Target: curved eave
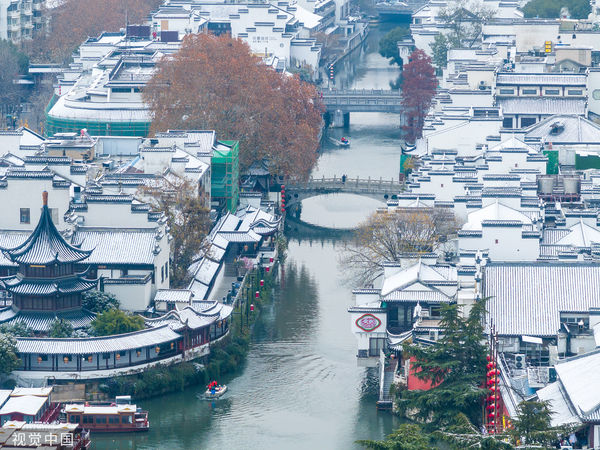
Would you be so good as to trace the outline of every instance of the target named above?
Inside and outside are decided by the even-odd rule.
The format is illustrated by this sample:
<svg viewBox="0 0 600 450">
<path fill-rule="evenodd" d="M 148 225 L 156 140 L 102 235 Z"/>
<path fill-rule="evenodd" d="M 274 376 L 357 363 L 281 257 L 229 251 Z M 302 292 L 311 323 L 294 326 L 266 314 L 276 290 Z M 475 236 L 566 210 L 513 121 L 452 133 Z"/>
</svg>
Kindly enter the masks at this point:
<svg viewBox="0 0 600 450">
<path fill-rule="evenodd" d="M 92 289 L 97 286 L 97 280 L 90 280 L 79 278 L 72 284 L 64 282 L 62 286 L 60 282 L 44 280 L 32 281 L 29 279 L 19 279 L 15 277 L 18 281 L 12 285 L 3 280 L 3 285 L 6 290 L 12 294 L 25 295 L 29 295 L 39 297 L 45 297 L 54 296 L 58 294 L 68 294 L 84 292 Z"/>
</svg>

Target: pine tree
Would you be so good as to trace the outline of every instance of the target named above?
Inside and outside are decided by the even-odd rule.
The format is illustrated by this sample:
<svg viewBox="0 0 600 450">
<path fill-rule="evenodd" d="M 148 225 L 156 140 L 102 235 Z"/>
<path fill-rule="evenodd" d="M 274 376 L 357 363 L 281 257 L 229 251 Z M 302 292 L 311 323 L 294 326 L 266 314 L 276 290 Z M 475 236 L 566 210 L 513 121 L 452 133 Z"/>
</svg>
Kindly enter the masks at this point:
<svg viewBox="0 0 600 450">
<path fill-rule="evenodd" d="M 413 357 L 415 361 L 411 368 L 419 379 L 430 382 L 433 387 L 426 391 L 404 391 L 398 405 L 406 411 L 415 411 L 415 418 L 425 422 L 430 422 L 439 428 L 453 424 L 457 416 L 462 413 L 475 425 L 481 422 L 481 401 L 487 390 L 481 387 L 485 378 L 486 352 L 483 323 L 485 311 L 485 301 L 481 300 L 473 305 L 468 316 L 464 317 L 461 313 L 461 307 L 457 305 L 442 305 L 440 327 L 443 331 L 443 337 L 431 346 L 411 344 L 405 346 L 404 353 L 408 357 Z"/>
</svg>

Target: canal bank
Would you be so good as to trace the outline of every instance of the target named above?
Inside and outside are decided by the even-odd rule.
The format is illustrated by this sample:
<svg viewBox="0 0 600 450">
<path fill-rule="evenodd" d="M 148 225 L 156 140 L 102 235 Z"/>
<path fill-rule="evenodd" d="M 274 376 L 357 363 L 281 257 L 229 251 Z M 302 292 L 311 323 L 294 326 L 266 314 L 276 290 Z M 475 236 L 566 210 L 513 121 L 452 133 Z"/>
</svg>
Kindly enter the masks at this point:
<svg viewBox="0 0 600 450">
<path fill-rule="evenodd" d="M 93 448 L 102 449 L 304 449 L 344 449 L 360 448 L 353 443 L 359 439 L 381 439 L 398 425 L 398 419 L 388 413 L 376 411 L 377 388 L 367 369 L 357 367 L 355 355 L 356 344 L 348 326 L 346 309 L 352 302 L 352 286 L 344 280 L 344 270 L 337 264 L 343 241 L 326 233 L 312 236 L 299 232 L 290 238 L 286 261 L 281 269 L 281 284 L 275 287 L 274 301 L 263 308 L 254 328 L 248 357 L 236 372 L 220 380 L 228 385 L 229 390 L 221 401 L 211 402 L 199 399 L 205 386 L 190 387 L 183 391 L 144 401 L 142 406 L 149 411 L 151 430 L 146 434 L 93 437 Z M 348 176 L 397 178 L 400 158 L 398 117 L 392 114 L 357 113 L 352 115 L 349 128 L 328 131 L 351 137 L 352 147 L 344 149 L 324 143 L 314 177 Z M 343 194 L 310 198 L 303 203 L 301 220 L 320 226 L 346 228 L 356 225 L 382 204 L 369 198 Z M 343 81 L 348 87 L 367 88 L 387 88 L 398 76 L 399 70 L 377 54 L 378 33 L 386 33 L 380 28 L 371 32 L 364 47 L 350 55 L 342 64 L 351 66 Z"/>
</svg>

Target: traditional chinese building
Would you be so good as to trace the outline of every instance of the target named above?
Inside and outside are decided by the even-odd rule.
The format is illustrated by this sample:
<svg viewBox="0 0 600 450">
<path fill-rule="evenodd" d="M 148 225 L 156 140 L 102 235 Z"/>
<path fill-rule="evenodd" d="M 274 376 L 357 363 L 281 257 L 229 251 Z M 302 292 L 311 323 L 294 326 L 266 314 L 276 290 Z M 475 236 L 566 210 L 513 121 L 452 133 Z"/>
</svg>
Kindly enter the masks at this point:
<svg viewBox="0 0 600 450">
<path fill-rule="evenodd" d="M 97 280 L 86 278 L 85 273 L 77 273 L 74 266 L 89 257 L 93 250 L 83 250 L 67 243 L 58 231 L 52 219 L 48 205 L 48 194 L 44 190 L 42 211 L 39 222 L 35 229 L 25 241 L 16 247 L 1 250 L 5 257 L 18 267 L 16 274 L 0 279 L 1 287 L 12 295 L 12 307 L 0 311 L 0 323 L 22 321 L 36 332 L 43 333 L 48 331 L 52 322 L 57 318 L 63 318 L 70 321 L 75 328 L 83 328 L 91 322 L 93 314 L 81 309 L 82 293 L 97 286 Z"/>
</svg>

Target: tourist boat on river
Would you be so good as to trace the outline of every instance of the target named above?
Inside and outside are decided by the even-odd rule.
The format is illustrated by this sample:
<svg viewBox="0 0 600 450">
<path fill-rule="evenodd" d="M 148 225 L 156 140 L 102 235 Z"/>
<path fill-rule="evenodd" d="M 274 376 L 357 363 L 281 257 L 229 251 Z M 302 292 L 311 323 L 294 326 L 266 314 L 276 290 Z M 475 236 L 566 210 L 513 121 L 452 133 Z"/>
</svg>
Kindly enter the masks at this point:
<svg viewBox="0 0 600 450">
<path fill-rule="evenodd" d="M 338 140 L 339 139 L 331 138 L 330 136 L 330 140 L 336 145 L 342 147 L 348 147 L 350 146 L 350 142 L 347 138 L 343 137 L 342 138 Z"/>
<path fill-rule="evenodd" d="M 213 387 L 210 384 L 208 388 L 205 392 L 205 398 L 208 399 L 217 399 L 224 395 L 227 390 L 227 386 L 225 385 L 217 385 Z"/>
<path fill-rule="evenodd" d="M 71 424 L 78 424 L 84 429 L 96 432 L 124 432 L 149 431 L 148 412 L 138 408 L 135 404 L 131 404 L 131 396 L 118 396 L 113 403 L 106 402 L 102 403 L 96 403 L 66 404 L 63 411 L 66 417 L 66 421 Z"/>
</svg>

